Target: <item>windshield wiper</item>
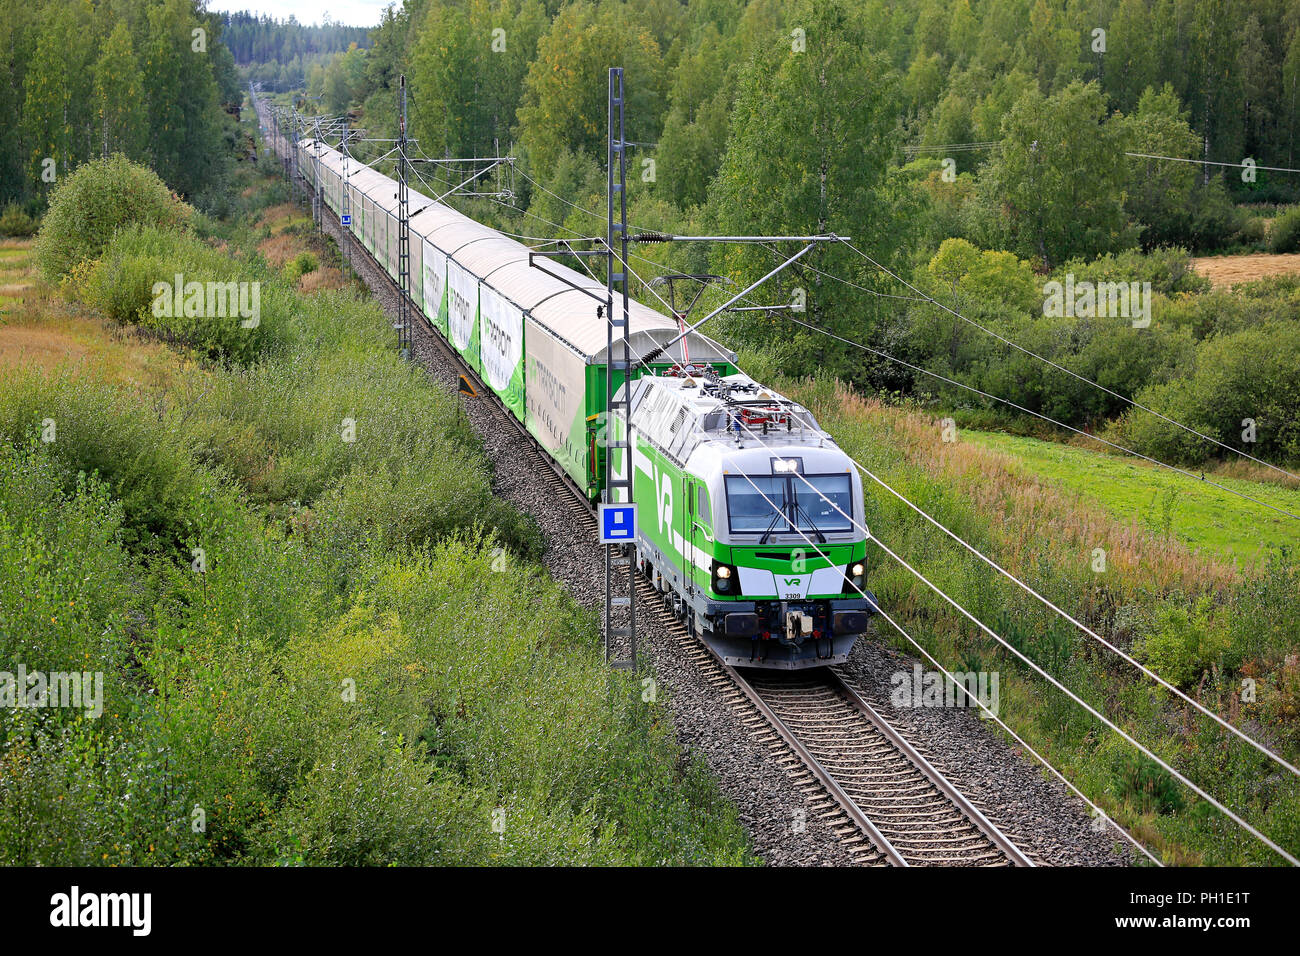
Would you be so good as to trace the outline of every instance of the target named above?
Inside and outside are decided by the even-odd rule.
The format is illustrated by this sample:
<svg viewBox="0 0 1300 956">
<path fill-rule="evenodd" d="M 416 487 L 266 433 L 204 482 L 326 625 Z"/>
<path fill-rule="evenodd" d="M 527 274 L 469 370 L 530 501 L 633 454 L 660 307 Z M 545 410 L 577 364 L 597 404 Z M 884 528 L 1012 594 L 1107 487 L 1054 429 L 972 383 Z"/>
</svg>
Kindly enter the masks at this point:
<svg viewBox="0 0 1300 956">
<path fill-rule="evenodd" d="M 774 515 L 767 529 L 763 534 L 759 541 L 759 545 L 765 545 L 768 539 L 773 532 L 778 521 L 786 516 L 783 513 L 774 509 Z"/>
<path fill-rule="evenodd" d="M 800 512 L 807 520 L 809 528 L 816 534 L 818 543 L 826 543 L 826 537 L 817 526 L 808 512 L 804 509 L 799 500 L 797 490 L 791 489 L 793 497 L 794 515 L 794 519 L 793 525 L 797 530 L 800 526 L 798 520 Z"/>
</svg>

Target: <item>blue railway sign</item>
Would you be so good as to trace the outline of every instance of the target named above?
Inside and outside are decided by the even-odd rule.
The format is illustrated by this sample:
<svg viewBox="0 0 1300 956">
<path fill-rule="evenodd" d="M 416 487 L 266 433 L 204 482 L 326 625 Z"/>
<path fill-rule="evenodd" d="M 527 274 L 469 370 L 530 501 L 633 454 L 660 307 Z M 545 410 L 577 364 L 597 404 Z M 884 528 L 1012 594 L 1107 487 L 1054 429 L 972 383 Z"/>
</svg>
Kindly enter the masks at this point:
<svg viewBox="0 0 1300 956">
<path fill-rule="evenodd" d="M 347 214 L 341 215 L 341 224 L 344 226 L 349 226 L 351 223 L 351 216 Z"/>
<path fill-rule="evenodd" d="M 599 514 L 600 542 L 604 544 L 617 544 L 635 539 L 635 506 L 631 504 L 609 504 L 603 503 L 598 506 Z"/>
</svg>

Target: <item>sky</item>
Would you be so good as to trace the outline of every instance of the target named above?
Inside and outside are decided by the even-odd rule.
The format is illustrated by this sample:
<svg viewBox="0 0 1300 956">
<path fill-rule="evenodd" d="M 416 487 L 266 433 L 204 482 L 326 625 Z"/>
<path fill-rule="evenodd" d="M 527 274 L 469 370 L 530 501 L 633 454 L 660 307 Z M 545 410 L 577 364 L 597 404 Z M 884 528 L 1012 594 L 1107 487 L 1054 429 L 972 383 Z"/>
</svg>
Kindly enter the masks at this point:
<svg viewBox="0 0 1300 956">
<path fill-rule="evenodd" d="M 287 19 L 292 13 L 301 24 L 318 24 L 324 14 L 328 13 L 331 20 L 346 25 L 368 27 L 378 25 L 384 8 L 390 4 L 400 7 L 402 0 L 319 0 L 315 3 L 304 0 L 210 0 L 206 7 L 210 10 L 220 12 L 249 11 L 257 15 L 267 14 L 281 20 Z"/>
</svg>

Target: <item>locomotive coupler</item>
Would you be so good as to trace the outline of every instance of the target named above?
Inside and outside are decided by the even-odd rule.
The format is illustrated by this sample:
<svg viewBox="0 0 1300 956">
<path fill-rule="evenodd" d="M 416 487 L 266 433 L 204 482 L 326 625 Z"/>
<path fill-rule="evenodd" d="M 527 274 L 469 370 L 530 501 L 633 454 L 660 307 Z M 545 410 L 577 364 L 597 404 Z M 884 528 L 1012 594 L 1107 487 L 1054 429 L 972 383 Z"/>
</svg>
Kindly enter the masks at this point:
<svg viewBox="0 0 1300 956">
<path fill-rule="evenodd" d="M 785 615 L 785 643 L 796 646 L 803 643 L 804 639 L 812 634 L 814 621 L 812 616 L 800 610 L 788 610 Z"/>
</svg>

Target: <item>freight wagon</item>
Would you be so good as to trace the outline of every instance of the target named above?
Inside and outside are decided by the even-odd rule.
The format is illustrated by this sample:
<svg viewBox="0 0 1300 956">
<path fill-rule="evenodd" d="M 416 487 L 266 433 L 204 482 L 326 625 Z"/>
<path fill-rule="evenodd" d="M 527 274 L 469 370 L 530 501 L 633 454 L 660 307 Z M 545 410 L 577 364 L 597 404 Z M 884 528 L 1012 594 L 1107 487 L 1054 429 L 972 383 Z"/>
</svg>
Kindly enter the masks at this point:
<svg viewBox="0 0 1300 956">
<path fill-rule="evenodd" d="M 603 491 L 604 420 L 607 366 L 605 320 L 597 315 L 597 302 L 574 285 L 604 297 L 604 284 L 550 259 L 543 270 L 529 265 L 529 247 L 413 190 L 408 193 L 410 294 L 417 309 L 593 502 Z M 347 180 L 353 234 L 395 280 L 398 274 L 398 184 L 391 178 L 351 160 Z M 323 200 L 337 215 L 342 209 L 343 155 L 308 138 L 299 143 L 301 169 L 310 170 L 319 157 L 318 179 Z M 681 334 L 677 322 L 635 301 L 630 304 L 630 352 L 644 355 Z M 734 354 L 703 334 L 693 333 L 670 350 L 728 374 L 737 371 Z M 667 355 L 649 366 L 656 371 L 670 370 L 677 362 Z M 615 369 L 615 391 L 623 384 L 624 371 Z"/>
</svg>

